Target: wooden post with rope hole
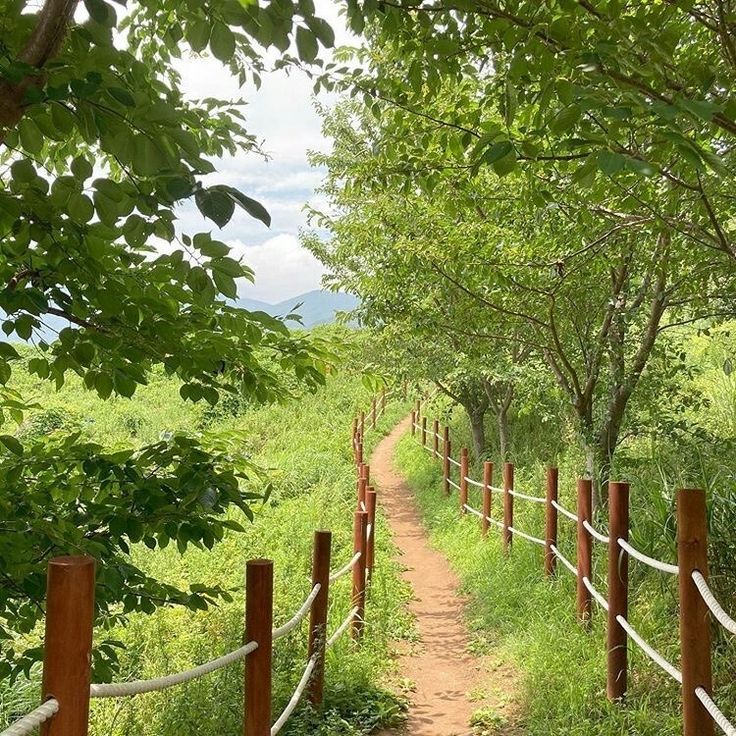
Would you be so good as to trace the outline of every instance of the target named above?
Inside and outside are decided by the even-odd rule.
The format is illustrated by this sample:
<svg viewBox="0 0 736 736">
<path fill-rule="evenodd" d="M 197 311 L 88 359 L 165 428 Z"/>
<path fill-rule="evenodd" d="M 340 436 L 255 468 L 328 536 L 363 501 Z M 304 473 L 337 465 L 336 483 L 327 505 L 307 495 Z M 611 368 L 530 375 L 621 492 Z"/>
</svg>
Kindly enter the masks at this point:
<svg viewBox="0 0 736 736">
<path fill-rule="evenodd" d="M 708 576 L 707 543 L 707 513 L 705 492 L 700 489 L 679 489 L 677 496 L 677 523 L 680 617 L 683 719 L 683 736 L 713 736 L 715 723 L 695 693 L 701 687 L 708 695 L 712 695 L 712 673 L 710 619 L 707 606 L 692 577 L 694 572 L 699 572 L 707 582 Z"/>
<path fill-rule="evenodd" d="M 351 628 L 351 635 L 354 640 L 359 640 L 363 632 L 365 610 L 366 546 L 368 512 L 357 510 L 354 516 L 354 552 L 361 554 L 353 568 L 352 577 L 352 606 L 358 609 L 353 618 Z"/>
<path fill-rule="evenodd" d="M 557 509 L 554 504 L 558 502 L 558 468 L 550 466 L 546 472 L 546 494 L 545 517 L 545 542 L 544 571 L 547 576 L 552 576 L 556 568 L 556 557 L 551 547 L 557 547 L 558 521 L 558 514 Z"/>
<path fill-rule="evenodd" d="M 422 445 L 424 447 L 426 447 L 427 439 L 427 417 L 422 417 L 421 429 Z"/>
<path fill-rule="evenodd" d="M 412 436 L 416 436 L 416 418 L 417 418 L 415 410 L 412 410 L 411 415 L 411 432 Z"/>
<path fill-rule="evenodd" d="M 491 461 L 485 461 L 483 468 L 483 496 L 481 525 L 482 535 L 487 536 L 490 524 L 489 519 L 492 513 L 492 496 L 493 470 L 494 466 Z"/>
<path fill-rule="evenodd" d="M 589 622 L 592 614 L 592 596 L 585 584 L 583 578 L 587 578 L 591 582 L 592 574 L 592 537 L 584 526 L 584 522 L 592 523 L 592 481 L 588 479 L 578 479 L 577 488 L 577 569 L 576 605 L 579 622 L 585 623 Z"/>
<path fill-rule="evenodd" d="M 95 562 L 91 557 L 78 555 L 53 558 L 48 564 L 42 690 L 42 701 L 55 698 L 60 707 L 54 716 L 41 725 L 41 733 L 45 736 L 86 736 L 88 731 L 95 588 Z"/>
<path fill-rule="evenodd" d="M 609 487 L 609 525 L 608 570 L 608 596 L 609 608 L 607 618 L 607 696 L 610 701 L 622 701 L 627 691 L 628 649 L 628 635 L 617 620 L 620 615 L 625 620 L 628 616 L 628 578 L 629 558 L 619 545 L 618 539 L 629 540 L 629 484 L 624 482 L 610 482 Z"/>
<path fill-rule="evenodd" d="M 511 549 L 513 541 L 513 535 L 509 528 L 513 526 L 513 516 L 514 496 L 509 492 L 514 490 L 514 465 L 509 462 L 505 462 L 503 466 L 503 487 L 504 491 L 503 502 L 503 509 L 504 513 L 503 520 L 503 548 L 504 554 L 508 555 Z"/>
<path fill-rule="evenodd" d="M 246 642 L 257 641 L 259 646 L 245 658 L 245 719 L 244 732 L 245 736 L 270 736 L 271 724 L 272 672 L 273 641 L 272 637 L 273 621 L 273 561 L 264 559 L 248 560 L 246 567 Z"/>
<path fill-rule="evenodd" d="M 466 479 L 469 471 L 469 462 L 468 449 L 464 447 L 461 448 L 460 463 L 460 477 L 459 484 L 460 488 L 459 497 L 459 506 L 461 514 L 467 514 L 465 507 L 468 502 L 468 483 Z"/>
<path fill-rule="evenodd" d="M 310 613 L 308 652 L 308 660 L 316 655 L 316 661 L 312 676 L 308 685 L 308 700 L 314 706 L 318 708 L 323 704 L 325 651 L 327 631 L 331 553 L 331 542 L 332 536 L 330 531 L 318 530 L 314 534 L 312 572 L 312 587 L 319 584 L 320 588 L 313 602 Z"/>
<path fill-rule="evenodd" d="M 445 426 L 443 432 L 443 490 L 446 497 L 450 495 L 450 482 L 451 465 L 450 461 L 451 451 L 451 443 L 449 437 L 449 427 Z"/>
<path fill-rule="evenodd" d="M 371 412 L 371 426 L 374 430 L 376 428 L 377 420 L 377 400 L 375 397 L 372 399 Z"/>
</svg>

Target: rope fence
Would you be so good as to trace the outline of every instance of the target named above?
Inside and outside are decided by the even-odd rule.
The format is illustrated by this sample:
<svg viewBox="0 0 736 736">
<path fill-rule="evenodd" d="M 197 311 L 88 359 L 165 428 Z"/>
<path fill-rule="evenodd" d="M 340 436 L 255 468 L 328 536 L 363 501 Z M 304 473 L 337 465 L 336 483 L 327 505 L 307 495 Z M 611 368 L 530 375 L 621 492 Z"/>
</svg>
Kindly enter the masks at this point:
<svg viewBox="0 0 736 736">
<path fill-rule="evenodd" d="M 707 581 L 707 514 L 705 494 L 703 490 L 681 489 L 677 495 L 678 564 L 650 557 L 629 542 L 629 484 L 618 482 L 609 483 L 608 534 L 596 529 L 592 521 L 592 485 L 590 480 L 580 478 L 577 483 L 577 508 L 573 512 L 559 502 L 558 469 L 553 467 L 547 469 L 545 495 L 532 495 L 514 490 L 514 464 L 503 462 L 503 486 L 493 485 L 493 462 L 484 461 L 482 482 L 470 476 L 468 448 L 460 447 L 459 459 L 453 458 L 449 429 L 446 425 L 441 433 L 435 430 L 431 436 L 436 444 L 441 437 L 442 444 L 429 449 L 443 459 L 443 486 L 447 496 L 452 488 L 460 491 L 459 508 L 461 514 L 471 514 L 480 520 L 483 536 L 493 526 L 501 530 L 504 555 L 510 554 L 514 537 L 544 549 L 544 573 L 549 576 L 554 574 L 558 562 L 576 578 L 576 608 L 580 622 L 590 621 L 593 601 L 607 614 L 607 696 L 613 701 L 622 702 L 627 690 L 629 642 L 640 650 L 655 664 L 681 685 L 684 736 L 705 736 L 712 733 L 715 725 L 728 736 L 736 736 L 736 728 L 718 707 L 713 697 L 710 625 L 709 616 L 731 634 L 736 634 L 736 621 L 716 599 Z M 655 571 L 676 577 L 678 582 L 680 621 L 680 669 L 671 663 L 636 631 L 628 619 L 628 559 L 633 559 Z M 545 507 L 545 536 L 536 536 L 514 525 L 514 500 Z M 607 548 L 608 597 L 601 593 L 593 584 L 593 541 Z M 560 515 L 575 524 L 577 565 L 566 557 L 558 548 L 558 519 Z M 412 435 L 424 446 L 428 445 L 426 435 L 416 433 L 415 427 L 427 428 L 427 417 L 421 416 L 419 403 L 412 415 Z M 468 488 L 480 490 L 482 497 L 482 511 L 469 503 Z M 501 495 L 503 514 L 502 520 L 492 519 L 492 499 Z M 453 479 L 453 467 L 459 468 L 457 481 Z"/>
<path fill-rule="evenodd" d="M 330 571 L 332 536 L 330 531 L 315 531 L 311 590 L 297 611 L 283 625 L 273 626 L 273 563 L 269 560 L 249 560 L 246 565 L 245 644 L 230 652 L 189 669 L 155 678 L 109 683 L 90 683 L 91 672 L 95 582 L 95 560 L 85 556 L 53 558 L 49 563 L 44 654 L 42 704 L 8 725 L 0 736 L 28 736 L 43 724 L 53 736 L 89 736 L 89 699 L 130 697 L 163 690 L 192 681 L 241 661 L 245 661 L 245 706 L 243 732 L 246 736 L 277 736 L 307 692 L 312 705 L 319 706 L 323 697 L 325 652 L 352 626 L 352 637 L 356 642 L 362 638 L 365 615 L 366 591 L 374 568 L 376 492 L 369 482 L 369 468 L 363 461 L 363 440 L 366 429 L 376 429 L 378 419 L 385 413 L 388 398 L 396 393 L 383 391 L 372 399 L 368 416 L 364 410 L 354 419 L 351 446 L 358 474 L 358 497 L 353 522 L 354 554 L 346 564 L 334 572 Z M 298 684 L 283 711 L 271 726 L 271 675 L 273 667 L 273 643 L 297 629 L 308 615 L 310 619 L 308 658 Z M 325 641 L 327 625 L 330 585 L 352 571 L 351 611 L 330 638 Z"/>
</svg>

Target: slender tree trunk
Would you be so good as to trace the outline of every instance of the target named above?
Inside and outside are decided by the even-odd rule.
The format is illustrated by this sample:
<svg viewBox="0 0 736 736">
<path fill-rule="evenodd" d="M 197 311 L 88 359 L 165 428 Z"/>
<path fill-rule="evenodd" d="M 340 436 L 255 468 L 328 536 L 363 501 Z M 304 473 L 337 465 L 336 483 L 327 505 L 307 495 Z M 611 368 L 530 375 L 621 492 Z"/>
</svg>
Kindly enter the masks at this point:
<svg viewBox="0 0 736 736">
<path fill-rule="evenodd" d="M 469 413 L 474 453 L 476 458 L 480 459 L 485 456 L 486 448 L 486 440 L 484 423 L 485 411 L 479 411 L 477 410 Z"/>
<path fill-rule="evenodd" d="M 508 420 L 508 407 L 502 407 L 497 414 L 497 422 L 499 446 L 500 455 L 502 462 L 506 462 L 509 458 L 510 454 L 510 434 Z"/>
</svg>

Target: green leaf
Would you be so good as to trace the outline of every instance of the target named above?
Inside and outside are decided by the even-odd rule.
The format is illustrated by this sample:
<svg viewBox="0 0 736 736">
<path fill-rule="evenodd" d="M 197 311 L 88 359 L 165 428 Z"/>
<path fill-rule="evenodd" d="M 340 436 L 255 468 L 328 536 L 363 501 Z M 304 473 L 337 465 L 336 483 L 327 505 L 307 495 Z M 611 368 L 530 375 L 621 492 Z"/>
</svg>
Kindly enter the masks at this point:
<svg viewBox="0 0 736 736">
<path fill-rule="evenodd" d="M 513 149 L 511 142 L 507 140 L 503 140 L 492 144 L 486 149 L 482 156 L 482 160 L 487 164 L 492 164 L 510 154 Z"/>
<path fill-rule="evenodd" d="M 319 50 L 317 39 L 313 33 L 303 26 L 298 26 L 296 33 L 296 43 L 299 56 L 302 61 L 309 63 L 314 62 L 317 57 Z"/>
<path fill-rule="evenodd" d="M 598 153 L 597 161 L 599 170 L 606 175 L 612 176 L 624 169 L 626 165 L 626 158 L 624 155 L 611 151 L 605 150 Z"/>
<path fill-rule="evenodd" d="M 209 43 L 213 55 L 221 61 L 226 62 L 230 61 L 233 57 L 235 52 L 235 39 L 234 35 L 228 26 L 221 22 L 217 22 L 213 25 Z"/>
<path fill-rule="evenodd" d="M 23 158 L 12 163 L 10 168 L 13 180 L 20 183 L 29 183 L 35 180 L 37 175 L 33 164 L 29 159 Z"/>
<path fill-rule="evenodd" d="M 94 214 L 94 206 L 91 199 L 83 194 L 75 193 L 70 196 L 68 203 L 68 211 L 70 216 L 74 221 L 82 224 L 90 221 Z"/>
<path fill-rule="evenodd" d="M 26 117 L 21 120 L 18 127 L 21 145 L 27 151 L 32 154 L 36 154 L 40 153 L 43 147 L 44 140 L 41 131 L 32 119 Z"/>
<path fill-rule="evenodd" d="M 267 210 L 257 201 L 245 195 L 238 190 L 232 187 L 221 185 L 212 188 L 226 193 L 243 209 L 254 218 L 259 220 L 264 223 L 269 228 L 271 224 L 271 217 Z"/>
<path fill-rule="evenodd" d="M 550 125 L 550 130 L 554 133 L 558 134 L 566 132 L 575 125 L 581 116 L 582 110 L 580 106 L 575 103 L 564 108 L 557 113 Z"/>
<path fill-rule="evenodd" d="M 211 29 L 210 24 L 203 20 L 196 20 L 187 24 L 185 35 L 186 39 L 194 52 L 199 53 L 206 48 L 209 42 Z"/>
<path fill-rule="evenodd" d="M 23 446 L 19 440 L 14 437 L 10 435 L 0 435 L 0 442 L 9 450 L 14 454 L 18 456 L 22 456 L 24 451 Z"/>
<path fill-rule="evenodd" d="M 213 273 L 213 279 L 216 286 L 220 293 L 229 298 L 237 298 L 237 286 L 233 277 L 216 269 Z"/>
<path fill-rule="evenodd" d="M 109 95 L 122 104 L 127 107 L 135 107 L 135 99 L 128 90 L 120 87 L 111 87 L 107 89 Z"/>
<path fill-rule="evenodd" d="M 71 168 L 72 173 L 78 181 L 83 182 L 87 179 L 92 176 L 93 168 L 91 164 L 83 156 L 78 156 L 72 161 Z"/>
<path fill-rule="evenodd" d="M 234 212 L 235 203 L 232 197 L 225 192 L 214 188 L 208 190 L 204 189 L 198 191 L 195 195 L 195 202 L 202 215 L 210 219 L 220 227 L 224 227 L 230 220 Z"/>
</svg>

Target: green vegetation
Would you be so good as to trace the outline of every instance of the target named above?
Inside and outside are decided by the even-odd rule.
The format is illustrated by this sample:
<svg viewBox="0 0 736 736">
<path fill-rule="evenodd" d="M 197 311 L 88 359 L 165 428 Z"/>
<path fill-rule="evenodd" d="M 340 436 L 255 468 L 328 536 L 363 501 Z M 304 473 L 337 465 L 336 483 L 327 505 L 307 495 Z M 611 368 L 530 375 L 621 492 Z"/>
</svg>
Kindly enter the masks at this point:
<svg viewBox="0 0 736 736">
<path fill-rule="evenodd" d="M 74 384 L 54 397 L 55 402 L 30 417 L 27 426 L 53 430 L 59 421 L 72 421 L 96 439 L 107 437 L 112 445 L 151 441 L 158 432 L 206 427 L 211 431 L 236 433 L 250 462 L 266 470 L 273 488 L 269 502 L 253 507 L 255 522 L 249 523 L 242 512 L 229 511 L 225 518 L 243 525 L 244 531 L 228 530 L 214 549 L 190 549 L 182 556 L 174 545 L 152 551 L 139 543 L 132 548 L 132 563 L 166 585 L 220 587 L 232 596 L 203 611 L 180 606 L 160 607 L 154 614 L 130 613 L 125 626 L 112 624 L 96 633 L 96 648 L 109 640 L 122 642 L 124 649 L 115 649 L 117 678 L 152 677 L 188 668 L 238 647 L 243 635 L 243 578 L 246 559 L 264 556 L 275 560 L 275 608 L 278 624 L 293 614 L 308 592 L 313 530 L 323 528 L 333 529 L 333 565 L 337 567 L 351 557 L 355 478 L 349 444 L 351 420 L 357 410 L 368 405 L 371 394 L 355 376 L 348 373 L 330 379 L 317 395 L 304 395 L 299 401 L 268 408 L 239 408 L 212 419 L 207 409 L 175 401 L 177 385 L 169 379 L 156 380 L 132 398 L 102 403 Z M 366 643 L 357 650 L 346 636 L 328 656 L 325 712 L 318 717 L 303 708 L 289 723 L 284 733 L 360 734 L 401 720 L 402 702 L 379 686 L 390 668 L 389 642 L 407 634 L 411 625 L 402 606 L 407 594 L 398 577 L 384 523 L 378 519 L 377 570 L 369 599 Z M 242 665 L 236 665 L 178 688 L 125 701 L 100 701 L 93 706 L 92 734 L 173 736 L 196 722 L 199 734 L 237 733 L 242 717 Z M 307 654 L 305 626 L 275 646 L 274 713 L 280 713 L 299 677 Z M 0 725 L 10 714 L 29 710 L 38 700 L 37 668 L 29 683 L 22 678 L 0 690 Z M 350 576 L 335 584 L 330 626 L 334 629 L 350 609 Z M 377 432 L 367 435 L 367 450 L 407 409 L 402 403 L 390 404 Z M 45 393 L 45 386 L 28 378 L 28 388 Z M 26 643 L 37 644 L 39 631 L 33 631 Z"/>
<path fill-rule="evenodd" d="M 680 688 L 633 646 L 629 695 L 623 708 L 610 704 L 605 697 L 605 615 L 596 607 L 591 628 L 587 631 L 575 622 L 575 581 L 560 564 L 555 580 L 544 579 L 541 549 L 515 538 L 511 556 L 503 557 L 500 532 L 492 527 L 486 540 L 481 537 L 478 519 L 472 515 L 460 516 L 455 492 L 448 498 L 443 495 L 440 464 L 432 461 L 415 440 L 407 437 L 399 444 L 398 461 L 416 495 L 432 543 L 448 556 L 461 578 L 462 590 L 472 598 L 467 614 L 475 653 L 499 654 L 513 662 L 522 674 L 519 702 L 524 732 L 532 736 L 553 733 L 654 736 L 681 733 Z M 632 482 L 632 536 L 636 546 L 661 559 L 675 560 L 673 486 L 665 480 L 673 467 L 682 467 L 676 446 L 652 439 L 629 443 L 618 471 Z M 575 509 L 575 480 L 580 463 L 580 450 L 555 432 L 554 420 L 540 422 L 533 416 L 514 416 L 515 488 L 533 495 L 543 495 L 545 468 L 550 459 L 559 466 L 561 503 Z M 630 619 L 637 630 L 672 662 L 679 661 L 677 588 L 675 581 L 632 562 L 630 568 Z M 713 579 L 724 601 L 734 600 L 734 563 L 723 559 L 722 551 L 731 545 L 733 496 L 722 488 L 722 456 L 710 448 L 697 458 L 703 486 L 719 485 L 717 498 L 711 520 L 712 530 L 718 534 L 712 545 Z M 736 715 L 736 689 L 730 674 L 735 653 L 733 642 L 719 634 L 715 641 L 714 664 L 719 701 L 727 715 Z M 428 416 L 440 416 L 450 423 L 454 449 L 470 443 L 471 433 L 467 416 L 451 409 L 443 398 L 427 406 Z M 694 378 L 694 385 L 708 394 L 723 411 L 734 401 L 733 393 L 718 395 L 723 383 L 715 365 Z M 515 526 L 536 536 L 543 535 L 544 518 L 541 506 L 516 501 Z M 575 526 L 560 515 L 560 549 L 571 561 L 575 559 Z M 594 544 L 595 585 L 605 594 L 607 552 Z M 493 517 L 502 518 L 500 494 L 494 494 Z M 480 492 L 470 487 L 471 506 L 480 507 Z M 708 351 L 699 337 L 697 355 L 703 361 Z M 488 458 L 499 458 L 497 441 L 489 447 Z M 698 418 L 710 424 L 713 414 L 705 410 Z M 481 479 L 481 468 L 476 464 L 470 475 Z M 605 529 L 605 514 L 600 515 L 599 527 Z M 699 416 L 689 416 L 691 428 Z M 722 338 L 716 353 L 725 346 Z"/>
</svg>

